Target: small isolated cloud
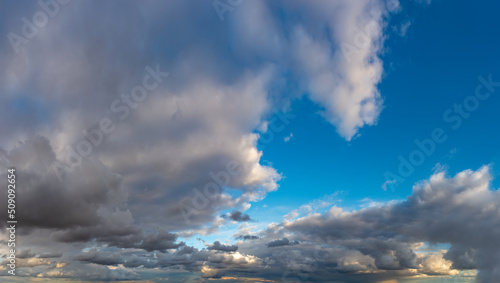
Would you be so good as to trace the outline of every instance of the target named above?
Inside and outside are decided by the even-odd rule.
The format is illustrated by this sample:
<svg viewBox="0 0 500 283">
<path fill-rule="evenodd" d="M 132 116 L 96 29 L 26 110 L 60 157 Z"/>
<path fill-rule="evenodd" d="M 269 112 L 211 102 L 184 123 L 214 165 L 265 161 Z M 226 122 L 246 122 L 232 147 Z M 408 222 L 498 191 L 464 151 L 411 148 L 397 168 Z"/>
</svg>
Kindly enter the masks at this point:
<svg viewBox="0 0 500 283">
<path fill-rule="evenodd" d="M 411 26 L 411 22 L 408 20 L 404 22 L 397 26 L 393 27 L 393 30 L 399 35 L 403 37 L 406 36 L 407 33 L 410 26 Z"/>
<path fill-rule="evenodd" d="M 222 244 L 218 241 L 216 241 L 206 249 L 211 250 L 212 250 L 228 252 L 234 252 L 238 250 L 238 246 L 234 245 L 224 244 Z"/>
<path fill-rule="evenodd" d="M 246 240 L 255 240 L 260 239 L 260 237 L 255 235 L 241 235 L 239 236 L 235 239 Z"/>
<path fill-rule="evenodd" d="M 286 142 L 291 141 L 289 140 L 293 137 L 293 133 L 290 133 L 290 135 L 285 137 L 284 138 L 284 142 Z"/>
<path fill-rule="evenodd" d="M 248 214 L 244 214 L 241 212 L 236 210 L 226 214 L 221 215 L 222 218 L 224 218 L 239 222 L 243 222 L 252 221 L 252 220 Z"/>
<path fill-rule="evenodd" d="M 283 238 L 281 239 L 277 239 L 268 243 L 267 246 L 268 247 L 276 247 L 283 246 L 294 245 L 298 245 L 299 243 L 298 241 L 294 241 L 290 242 L 287 238 Z"/>
</svg>

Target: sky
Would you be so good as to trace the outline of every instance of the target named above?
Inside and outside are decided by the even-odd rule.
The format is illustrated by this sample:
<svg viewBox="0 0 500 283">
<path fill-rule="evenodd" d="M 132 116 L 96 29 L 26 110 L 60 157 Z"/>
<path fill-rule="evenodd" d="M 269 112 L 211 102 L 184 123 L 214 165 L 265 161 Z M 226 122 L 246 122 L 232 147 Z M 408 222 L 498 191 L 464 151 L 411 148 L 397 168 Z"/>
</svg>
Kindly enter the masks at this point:
<svg viewBox="0 0 500 283">
<path fill-rule="evenodd" d="M 9 247 L 10 230 L 2 228 L 0 244 L 0 282 L 360 282 L 379 283 L 496 282 L 500 276 L 500 214 L 498 130 L 500 98 L 500 25 L 498 1 L 393 0 L 271 1 L 256 0 L 158 1 L 111 1 L 44 0 L 0 2 L 0 171 L 0 181 L 5 188 L 0 195 L 2 225 L 8 229 L 8 169 L 16 169 L 15 251 Z M 15 270 L 10 265 L 15 254 Z"/>
</svg>

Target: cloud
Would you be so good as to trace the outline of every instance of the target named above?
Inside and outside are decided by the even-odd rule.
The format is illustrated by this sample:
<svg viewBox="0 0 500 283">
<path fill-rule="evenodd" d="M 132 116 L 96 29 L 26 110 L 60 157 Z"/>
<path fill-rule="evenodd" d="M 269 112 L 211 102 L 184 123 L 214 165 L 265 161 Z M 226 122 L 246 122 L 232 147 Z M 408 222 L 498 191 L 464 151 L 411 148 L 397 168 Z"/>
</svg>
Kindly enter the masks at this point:
<svg viewBox="0 0 500 283">
<path fill-rule="evenodd" d="M 61 253 L 57 253 L 47 252 L 38 254 L 31 252 L 32 251 L 28 249 L 24 249 L 16 252 L 16 257 L 21 259 L 32 258 L 36 257 L 39 258 L 58 258 L 62 257 L 63 254 Z"/>
<path fill-rule="evenodd" d="M 37 256 L 40 258 L 61 258 L 63 255 L 63 253 L 54 253 L 49 252 L 45 253 L 42 253 Z"/>
<path fill-rule="evenodd" d="M 228 252 L 232 252 L 237 251 L 238 247 L 239 246 L 233 245 L 222 244 L 218 241 L 215 241 L 213 244 L 208 247 L 209 250 L 224 251 Z"/>
<path fill-rule="evenodd" d="M 452 268 L 461 270 L 463 269 L 468 270 L 477 269 L 476 258 L 476 252 L 475 248 L 467 247 L 463 246 L 459 244 L 455 244 L 448 250 L 444 256 L 444 258 L 452 262 Z"/>
<path fill-rule="evenodd" d="M 17 211 L 16 216 L 23 219 L 25 229 L 30 233 L 37 229 L 53 229 L 52 239 L 70 243 L 95 241 L 122 248 L 137 248 L 149 251 L 158 250 L 162 251 L 183 245 L 183 242 L 175 243 L 177 236 L 162 229 L 156 232 L 145 232 L 136 225 L 130 211 L 125 208 L 127 196 L 121 185 L 121 179 L 119 175 L 112 172 L 100 162 L 89 159 L 84 159 L 79 168 L 67 173 L 62 183 L 46 164 L 50 164 L 56 159 L 48 140 L 42 136 L 38 136 L 23 143 L 16 148 L 7 153 L 10 165 L 16 168 L 17 182 L 18 206 L 25 208 Z M 2 218 L 6 218 L 6 212 L 2 212 Z M 2 195 L 4 201 L 7 195 Z M 28 258 L 30 251 L 26 251 Z M 46 196 L 51 196 L 43 201 Z"/>
<path fill-rule="evenodd" d="M 82 253 L 74 259 L 84 262 L 90 262 L 102 265 L 117 265 L 121 263 L 123 259 L 121 257 L 118 253 L 108 252 L 102 252 L 104 251 L 99 252 L 95 249 Z"/>
<path fill-rule="evenodd" d="M 336 207 L 323 214 L 312 214 L 291 222 L 285 222 L 278 230 L 274 227 L 272 231 L 284 230 L 294 234 L 299 241 L 322 242 L 330 245 L 341 246 L 349 250 L 358 251 L 374 260 L 373 264 L 377 269 L 392 270 L 417 269 L 422 274 L 455 274 L 454 268 L 469 269 L 478 267 L 479 271 L 477 278 L 479 282 L 489 282 L 498 276 L 498 270 L 494 267 L 499 265 L 497 254 L 498 250 L 495 241 L 499 236 L 493 227 L 497 227 L 500 216 L 495 206 L 500 196 L 497 190 L 490 189 L 490 179 L 489 168 L 486 166 L 476 171 L 466 170 L 449 179 L 444 172 L 435 173 L 428 181 L 419 183 L 414 187 L 413 194 L 404 201 L 396 203 L 366 208 L 358 211 L 348 212 Z M 421 257 L 416 254 L 415 250 L 421 242 L 446 243 L 451 245 L 451 250 Z"/>
<path fill-rule="evenodd" d="M 28 249 L 24 249 L 19 251 L 18 251 L 16 255 L 16 257 L 22 259 L 26 258 L 30 258 L 35 257 L 35 254 L 33 253 Z"/>
<path fill-rule="evenodd" d="M 125 193 L 121 188 L 121 180 L 120 176 L 112 172 L 99 161 L 91 160 L 84 160 L 79 168 L 67 174 L 64 181 L 60 182 L 48 165 L 57 159 L 47 139 L 41 136 L 37 136 L 32 139 L 23 142 L 17 147 L 8 152 L 7 157 L 10 162 L 9 167 L 16 168 L 18 188 L 17 192 L 20 197 L 17 204 L 25 208 L 17 211 L 17 217 L 22 218 L 26 227 L 36 228 L 69 229 L 80 227 L 90 227 L 107 224 L 110 228 L 122 225 L 126 230 L 130 223 L 129 212 L 117 210 L 126 198 Z M 2 212 L 2 217 L 6 219 L 6 212 Z M 6 196 L 2 195 L 4 201 Z"/>
<path fill-rule="evenodd" d="M 254 1 L 245 4 L 245 12 L 239 13 L 234 25 L 242 29 L 234 41 L 244 59 L 253 57 L 258 52 L 265 59 L 278 59 L 283 67 L 291 66 L 290 70 L 296 80 L 295 85 L 309 93 L 309 97 L 324 108 L 323 116 L 337 127 L 338 133 L 349 141 L 362 126 L 375 124 L 382 105 L 382 100 L 376 86 L 381 80 L 382 68 L 381 61 L 378 56 L 381 51 L 385 23 L 383 17 L 390 12 L 383 1 L 335 1 L 327 3 L 319 1 L 309 1 L 306 5 L 300 1 L 266 4 L 260 1 Z M 278 7 L 282 8 L 286 16 L 284 25 L 279 23 L 272 15 Z M 299 15 L 304 21 L 298 22 L 292 15 Z M 286 35 L 282 27 L 287 27 L 289 35 Z M 254 21 L 255 17 L 262 20 Z M 398 1 L 391 1 L 398 5 Z M 327 30 L 323 34 L 320 30 Z"/>
<path fill-rule="evenodd" d="M 409 27 L 411 26 L 411 22 L 408 20 L 407 20 L 398 26 L 394 26 L 393 29 L 396 33 L 397 32 L 400 36 L 405 37 L 407 32 L 408 32 Z"/>
<path fill-rule="evenodd" d="M 289 245 L 296 245 L 300 243 L 298 241 L 294 241 L 290 242 L 287 238 L 282 238 L 284 239 L 277 239 L 272 241 L 267 244 L 267 247 L 277 247 Z"/>
<path fill-rule="evenodd" d="M 249 215 L 247 214 L 243 214 L 242 212 L 238 211 L 233 211 L 230 213 L 222 215 L 223 218 L 227 218 L 231 220 L 239 222 L 243 222 L 252 221 Z"/>
<path fill-rule="evenodd" d="M 497 203 L 499 196 L 497 191 L 490 188 L 489 167 L 483 167 L 476 171 L 467 170 L 448 178 L 444 172 L 436 173 L 427 180 L 415 185 L 413 193 L 406 200 L 367 207 L 359 210 L 346 211 L 336 205 L 323 213 L 310 212 L 296 219 L 271 224 L 264 230 L 258 231 L 258 236 L 250 234 L 240 235 L 238 239 L 253 241 L 239 241 L 238 245 L 222 244 L 219 240 L 201 250 L 185 245 L 171 248 L 167 253 L 151 253 L 137 247 L 94 249 L 78 254 L 75 258 L 79 263 L 134 268 L 142 267 L 147 270 L 160 267 L 169 270 L 179 265 L 186 271 L 198 273 L 205 278 L 219 278 L 226 276 L 249 278 L 265 278 L 271 280 L 289 280 L 318 281 L 333 280 L 355 282 L 381 282 L 397 278 L 427 276 L 458 276 L 459 269 L 479 269 L 477 276 L 478 282 L 491 282 L 496 275 L 497 258 L 496 231 L 498 215 Z M 450 243 L 450 250 L 427 250 L 426 243 Z M 75 268 L 74 263 L 63 267 L 59 272 L 67 273 Z M 167 237 L 167 233 L 159 233 L 156 237 L 174 241 L 176 237 Z M 37 262 L 43 267 L 54 263 Z M 35 253 L 27 251 L 23 252 L 33 258 Z"/>
<path fill-rule="evenodd" d="M 246 240 L 255 240 L 260 238 L 259 236 L 253 235 L 241 235 L 237 237 L 237 239 Z"/>
<path fill-rule="evenodd" d="M 458 275 L 460 271 L 456 270 L 452 270 L 452 262 L 444 258 L 443 256 L 446 251 L 440 251 L 437 253 L 431 254 L 427 254 L 423 256 L 419 259 L 419 269 L 422 273 L 430 275 Z"/>
</svg>

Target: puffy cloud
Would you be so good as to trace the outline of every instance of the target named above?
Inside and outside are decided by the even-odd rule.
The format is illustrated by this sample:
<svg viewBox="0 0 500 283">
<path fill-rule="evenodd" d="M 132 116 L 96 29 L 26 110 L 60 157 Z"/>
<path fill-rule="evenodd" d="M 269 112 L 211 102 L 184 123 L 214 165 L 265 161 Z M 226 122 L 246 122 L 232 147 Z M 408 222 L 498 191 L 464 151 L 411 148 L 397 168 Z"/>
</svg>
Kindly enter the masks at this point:
<svg viewBox="0 0 500 283">
<path fill-rule="evenodd" d="M 422 273 L 430 275 L 455 275 L 459 274 L 459 270 L 452 270 L 452 263 L 448 260 L 443 257 L 445 251 L 441 251 L 437 253 L 429 254 L 421 256 L 419 269 Z"/>
<path fill-rule="evenodd" d="M 498 191 L 490 189 L 490 179 L 489 168 L 486 166 L 476 171 L 466 170 L 451 178 L 446 177 L 444 172 L 436 173 L 427 181 L 419 183 L 414 187 L 413 194 L 404 201 L 347 212 L 335 206 L 326 213 L 322 214 L 313 213 L 293 221 L 287 221 L 268 230 L 272 234 L 292 234 L 302 242 L 314 242 L 332 246 L 340 246 L 346 249 L 357 251 L 373 259 L 373 266 L 367 265 L 366 270 L 380 269 L 385 270 L 411 270 L 416 269 L 419 273 L 435 275 L 440 274 L 455 275 L 458 269 L 472 269 L 477 267 L 479 271 L 477 278 L 479 282 L 491 282 L 498 272 L 498 250 L 495 241 L 499 235 L 493 227 L 497 227 L 500 213 L 496 206 L 500 196 Z M 421 256 L 415 252 L 423 242 L 438 243 L 446 243 L 451 245 L 450 250 Z M 347 261 L 349 256 L 342 259 Z M 245 251 L 244 245 L 241 250 Z"/>
<path fill-rule="evenodd" d="M 376 86 L 381 81 L 382 63 L 378 56 L 382 46 L 385 15 L 397 9 L 389 9 L 389 5 L 381 1 L 331 1 L 327 3 L 320 1 L 310 1 L 306 3 L 298 1 L 288 1 L 284 3 L 265 3 L 261 1 L 253 1 L 245 4 L 245 11 L 240 12 L 234 22 L 240 32 L 235 37 L 236 52 L 247 61 L 258 54 L 258 58 L 278 60 L 283 68 L 289 68 L 290 72 L 296 79 L 294 85 L 298 87 L 292 91 L 308 92 L 310 98 L 324 108 L 324 117 L 336 126 L 339 134 L 349 141 L 363 125 L 374 125 L 381 109 L 382 100 Z M 274 17 L 276 9 L 282 9 L 286 16 L 282 24 Z M 388 1 L 394 4 L 399 5 L 397 1 Z M 296 19 L 306 19 L 301 22 Z"/>
</svg>

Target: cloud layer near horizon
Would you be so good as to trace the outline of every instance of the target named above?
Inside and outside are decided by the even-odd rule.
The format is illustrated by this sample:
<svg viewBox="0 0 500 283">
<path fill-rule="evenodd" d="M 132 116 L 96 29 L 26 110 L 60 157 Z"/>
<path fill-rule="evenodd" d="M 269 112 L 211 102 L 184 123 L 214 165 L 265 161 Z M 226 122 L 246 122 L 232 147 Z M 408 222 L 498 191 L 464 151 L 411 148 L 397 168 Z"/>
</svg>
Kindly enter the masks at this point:
<svg viewBox="0 0 500 283">
<path fill-rule="evenodd" d="M 95 237 L 104 245 L 82 252 L 77 251 L 86 246 L 73 237 L 73 244 L 81 243 L 71 251 L 64 250 L 72 255 L 72 261 L 60 254 L 49 255 L 48 250 L 24 251 L 20 265 L 38 267 L 42 274 L 53 274 L 57 271 L 64 277 L 81 276 L 82 264 L 96 272 L 102 272 L 103 276 L 112 276 L 116 279 L 139 278 L 153 268 L 161 268 L 168 274 L 174 271 L 199 273 L 205 278 L 264 278 L 277 281 L 286 280 L 318 281 L 333 280 L 356 282 L 376 282 L 403 277 L 415 277 L 427 275 L 458 276 L 460 270 L 479 270 L 477 282 L 492 282 L 498 275 L 498 248 L 496 242 L 499 236 L 497 230 L 500 211 L 498 210 L 499 192 L 491 189 L 489 167 L 484 167 L 476 171 L 466 170 L 450 178 L 443 172 L 437 173 L 428 180 L 415 185 L 413 194 L 403 201 L 375 206 L 358 210 L 346 211 L 335 205 L 322 214 L 313 210 L 303 210 L 307 213 L 284 218 L 283 222 L 270 224 L 265 230 L 244 229 L 240 232 L 251 232 L 253 237 L 242 237 L 234 235 L 236 242 L 231 245 L 217 241 L 203 249 L 197 249 L 176 241 L 176 235 L 160 231 L 153 234 L 140 236 L 141 241 L 133 241 L 135 232 L 126 232 L 120 236 L 116 231 L 110 231 L 109 237 Z M 447 243 L 451 245 L 449 250 L 425 251 L 423 243 Z M 33 240 L 28 234 L 27 238 L 38 244 L 39 240 Z M 37 230 L 43 234 L 48 230 Z"/>
</svg>

